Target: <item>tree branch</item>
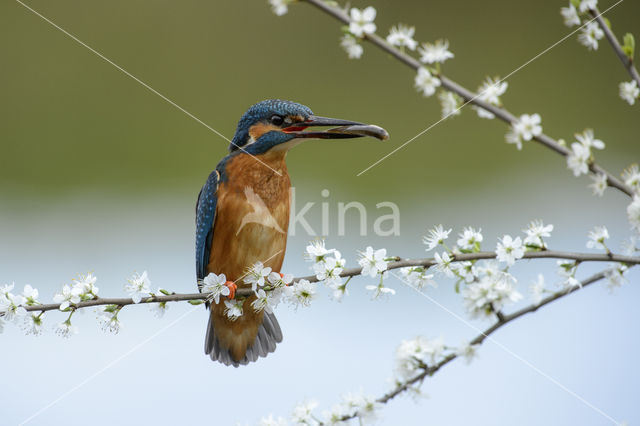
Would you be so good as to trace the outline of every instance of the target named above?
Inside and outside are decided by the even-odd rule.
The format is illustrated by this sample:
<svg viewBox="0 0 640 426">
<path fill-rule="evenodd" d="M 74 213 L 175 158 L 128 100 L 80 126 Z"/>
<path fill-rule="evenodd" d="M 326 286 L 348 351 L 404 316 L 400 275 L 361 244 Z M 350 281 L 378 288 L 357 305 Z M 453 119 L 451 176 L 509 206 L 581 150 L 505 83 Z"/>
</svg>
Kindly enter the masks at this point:
<svg viewBox="0 0 640 426">
<path fill-rule="evenodd" d="M 592 261 L 599 262 L 618 262 L 630 265 L 640 264 L 640 257 L 615 254 L 583 253 L 578 253 L 548 250 L 536 251 L 526 252 L 522 259 L 537 259 L 548 258 L 574 260 L 580 262 Z M 175 293 L 168 295 L 155 295 L 141 300 L 139 304 L 189 301 L 204 301 L 211 297 L 206 293 L 194 293 L 182 294 Z M 78 309 L 96 306 L 107 305 L 125 306 L 135 304 L 131 298 L 105 298 L 99 297 L 94 299 L 80 302 L 71 305 L 73 309 Z M 434 257 L 420 259 L 402 259 L 388 263 L 388 270 L 392 270 L 407 267 L 415 267 L 419 266 L 427 268 L 436 264 Z M 452 256 L 454 262 L 492 259 L 496 258 L 496 252 L 478 252 L 465 254 L 456 254 Z M 42 312 L 59 309 L 60 303 L 24 306 L 25 310 L 31 312 L 35 311 Z M 353 277 L 361 274 L 362 268 L 357 267 L 344 269 L 340 275 L 342 277 Z M 236 297 L 244 297 L 251 296 L 254 292 L 249 288 L 237 288 Z M 294 282 L 303 279 L 313 282 L 319 282 L 315 275 L 294 278 Z"/>
<path fill-rule="evenodd" d="M 492 325 L 482 332 L 469 342 L 470 345 L 480 345 L 492 334 L 500 328 L 529 313 L 535 312 L 541 307 L 577 291 L 605 278 L 605 271 L 601 271 L 582 281 L 581 286 L 557 292 L 545 298 L 538 304 L 533 304 L 507 315 L 503 315 L 503 318 Z M 438 372 L 441 368 L 460 356 L 454 353 L 450 353 L 435 365 L 425 368 L 421 373 L 405 382 L 389 392 L 378 398 L 376 401 L 383 404 L 388 402 L 397 396 L 411 388 L 411 386 Z M 357 413 L 341 418 L 345 421 L 356 417 Z"/>
<path fill-rule="evenodd" d="M 482 108 L 492 113 L 503 121 L 511 125 L 517 120 L 515 116 L 507 110 L 487 103 L 479 99 L 476 94 L 443 75 L 440 72 L 437 76 L 440 80 L 443 87 L 447 90 L 455 93 L 465 100 L 465 104 L 470 103 Z M 386 52 L 390 54 L 401 62 L 413 69 L 418 70 L 422 65 L 418 60 L 389 44 L 377 34 L 363 34 L 364 39 Z M 631 197 L 633 196 L 633 191 L 619 179 L 598 165 L 592 162 L 589 166 L 590 171 L 595 174 L 603 174 L 607 176 L 607 182 L 608 186 L 615 188 Z M 350 24 L 350 18 L 345 12 L 338 8 L 329 5 L 320 0 L 303 0 L 338 20 L 346 24 Z M 559 144 L 556 140 L 545 134 L 538 135 L 532 138 L 544 146 L 565 157 L 569 155 L 570 150 Z"/>
<path fill-rule="evenodd" d="M 590 13 L 594 18 L 604 32 L 607 39 L 629 74 L 636 82 L 639 88 L 640 86 L 640 75 L 634 65 L 632 59 L 627 56 L 623 51 L 621 45 L 611 29 L 605 22 L 597 8 L 590 10 Z"/>
</svg>

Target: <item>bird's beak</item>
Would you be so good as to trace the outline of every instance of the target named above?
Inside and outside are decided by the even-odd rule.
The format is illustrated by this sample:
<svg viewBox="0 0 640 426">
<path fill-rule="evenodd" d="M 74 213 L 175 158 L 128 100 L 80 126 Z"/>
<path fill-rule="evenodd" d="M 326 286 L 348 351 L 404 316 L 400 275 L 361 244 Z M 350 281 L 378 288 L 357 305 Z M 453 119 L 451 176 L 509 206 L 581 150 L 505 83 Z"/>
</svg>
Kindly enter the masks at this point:
<svg viewBox="0 0 640 426">
<path fill-rule="evenodd" d="M 283 133 L 294 134 L 296 138 L 342 139 L 345 138 L 353 138 L 369 136 L 384 140 L 389 138 L 388 132 L 384 129 L 375 125 L 369 125 L 357 122 L 311 115 L 303 122 L 294 123 L 290 126 L 283 129 Z M 313 126 L 332 126 L 332 128 L 322 131 L 305 131 L 305 129 Z"/>
</svg>

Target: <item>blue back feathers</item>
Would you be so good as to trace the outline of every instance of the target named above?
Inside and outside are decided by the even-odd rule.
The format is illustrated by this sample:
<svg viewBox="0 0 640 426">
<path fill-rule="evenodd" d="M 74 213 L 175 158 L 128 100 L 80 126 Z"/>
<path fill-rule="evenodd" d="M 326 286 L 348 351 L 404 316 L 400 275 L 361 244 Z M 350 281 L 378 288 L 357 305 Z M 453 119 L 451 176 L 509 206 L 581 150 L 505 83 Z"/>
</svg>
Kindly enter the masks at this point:
<svg viewBox="0 0 640 426">
<path fill-rule="evenodd" d="M 215 169 L 209 176 L 199 194 L 196 209 L 196 270 L 198 279 L 203 279 L 207 274 L 207 266 L 209 262 L 217 201 L 217 196 L 216 192 L 219 184 L 219 173 Z"/>
</svg>

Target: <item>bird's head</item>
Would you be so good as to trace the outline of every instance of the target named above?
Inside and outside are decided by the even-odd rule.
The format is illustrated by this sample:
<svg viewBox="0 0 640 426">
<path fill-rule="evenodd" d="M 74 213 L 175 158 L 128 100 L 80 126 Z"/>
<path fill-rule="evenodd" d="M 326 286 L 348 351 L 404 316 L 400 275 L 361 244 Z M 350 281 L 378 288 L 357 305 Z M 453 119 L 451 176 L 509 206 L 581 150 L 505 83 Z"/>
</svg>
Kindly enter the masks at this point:
<svg viewBox="0 0 640 426">
<path fill-rule="evenodd" d="M 282 150 L 287 150 L 301 142 L 310 138 L 321 139 L 339 139 L 372 136 L 382 140 L 388 139 L 388 133 L 380 127 L 351 121 L 315 116 L 308 107 L 294 102 L 283 100 L 265 100 L 252 106 L 244 113 L 239 122 L 233 139 L 229 147 L 230 153 L 240 149 L 254 155 L 263 154 L 273 149 Z M 334 127 L 323 131 L 310 131 L 305 129 L 319 126 Z"/>
</svg>

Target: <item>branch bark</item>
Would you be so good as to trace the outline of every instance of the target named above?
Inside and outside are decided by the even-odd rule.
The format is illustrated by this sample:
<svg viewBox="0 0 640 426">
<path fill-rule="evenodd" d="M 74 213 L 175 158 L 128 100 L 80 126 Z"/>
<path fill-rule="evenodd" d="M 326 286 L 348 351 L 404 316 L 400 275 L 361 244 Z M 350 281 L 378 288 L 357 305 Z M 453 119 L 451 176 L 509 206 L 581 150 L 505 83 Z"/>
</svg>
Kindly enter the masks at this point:
<svg viewBox="0 0 640 426">
<path fill-rule="evenodd" d="M 579 253 L 548 250 L 533 252 L 526 252 L 522 259 L 541 259 L 545 258 L 573 260 L 579 262 L 593 261 L 598 262 L 618 262 L 630 265 L 640 264 L 640 257 L 615 254 Z M 139 304 L 204 300 L 210 298 L 207 293 L 195 293 L 179 294 L 175 293 L 168 295 L 157 295 L 142 299 Z M 112 305 L 123 306 L 135 304 L 131 298 L 105 298 L 99 297 L 95 299 L 80 302 L 71 306 L 76 309 L 105 305 Z M 427 268 L 436 264 L 434 258 L 424 258 L 420 259 L 402 259 L 388 263 L 388 270 L 392 270 L 407 267 L 421 266 Z M 478 252 L 474 253 L 453 255 L 453 261 L 470 261 L 492 259 L 496 258 L 496 252 Z M 38 305 L 25 306 L 26 311 L 44 312 L 58 309 L 60 304 L 42 304 Z M 357 267 L 344 269 L 340 277 L 353 277 L 361 274 L 362 268 Z M 253 291 L 248 288 L 238 288 L 236 296 L 244 297 L 252 295 Z M 305 279 L 311 282 L 320 281 L 313 275 L 295 278 L 294 281 Z"/>
<path fill-rule="evenodd" d="M 476 94 L 462 86 L 440 73 L 436 76 L 440 79 L 443 88 L 456 94 L 465 100 L 465 104 L 470 103 L 482 108 L 492 113 L 497 117 L 511 126 L 517 119 L 512 113 L 505 109 L 487 103 L 477 98 Z M 374 32 L 373 34 L 364 34 L 364 39 L 391 55 L 398 60 L 413 69 L 418 70 L 422 65 L 417 59 L 392 46 Z M 598 165 L 592 162 L 589 167 L 590 171 L 595 174 L 603 174 L 607 176 L 607 185 L 617 189 L 633 198 L 633 191 L 619 179 Z M 350 20 L 349 16 L 341 9 L 329 5 L 320 0 L 303 0 L 345 24 L 349 24 Z M 565 157 L 569 155 L 570 150 L 559 144 L 556 140 L 545 134 L 533 137 L 537 142 L 546 147 Z"/>
<path fill-rule="evenodd" d="M 640 86 L 640 75 L 634 65 L 632 59 L 628 57 L 623 51 L 621 45 L 613 32 L 606 23 L 602 17 L 602 15 L 597 8 L 589 10 L 591 15 L 592 15 L 603 31 L 607 39 L 611 45 L 614 51 L 633 80 L 635 80 L 639 88 Z"/>
</svg>

